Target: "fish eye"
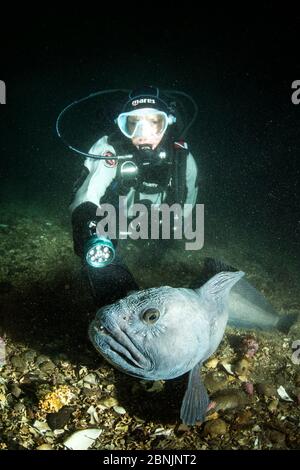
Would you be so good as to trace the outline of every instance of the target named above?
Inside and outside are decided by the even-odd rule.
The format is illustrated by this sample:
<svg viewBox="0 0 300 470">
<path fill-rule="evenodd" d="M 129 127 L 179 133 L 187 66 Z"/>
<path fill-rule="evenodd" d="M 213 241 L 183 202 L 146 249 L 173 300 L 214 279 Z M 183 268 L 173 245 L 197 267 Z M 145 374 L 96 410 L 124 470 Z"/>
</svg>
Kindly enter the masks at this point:
<svg viewBox="0 0 300 470">
<path fill-rule="evenodd" d="M 146 310 L 145 310 L 142 315 L 142 321 L 147 324 L 153 324 L 159 319 L 160 315 L 160 313 L 158 309 L 154 308 L 150 308 Z"/>
</svg>

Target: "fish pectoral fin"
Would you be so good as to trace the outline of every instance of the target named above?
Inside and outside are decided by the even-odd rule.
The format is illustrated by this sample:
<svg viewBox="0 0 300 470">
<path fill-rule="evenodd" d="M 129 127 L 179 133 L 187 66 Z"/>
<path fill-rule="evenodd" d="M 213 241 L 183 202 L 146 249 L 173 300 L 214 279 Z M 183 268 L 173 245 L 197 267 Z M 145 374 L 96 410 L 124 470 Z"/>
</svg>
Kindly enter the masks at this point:
<svg viewBox="0 0 300 470">
<path fill-rule="evenodd" d="M 180 413 L 180 417 L 183 423 L 187 425 L 194 425 L 198 420 L 203 422 L 206 414 L 209 403 L 209 398 L 205 387 L 200 376 L 200 372 L 202 364 L 199 363 L 190 371 L 189 376 L 187 389 L 184 396 L 182 404 Z"/>
</svg>

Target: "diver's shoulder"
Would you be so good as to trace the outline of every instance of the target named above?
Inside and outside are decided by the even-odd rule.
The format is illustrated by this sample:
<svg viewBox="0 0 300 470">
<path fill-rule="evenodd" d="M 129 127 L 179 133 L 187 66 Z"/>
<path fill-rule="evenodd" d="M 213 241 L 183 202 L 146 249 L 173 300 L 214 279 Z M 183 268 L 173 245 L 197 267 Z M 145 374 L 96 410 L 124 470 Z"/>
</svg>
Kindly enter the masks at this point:
<svg viewBox="0 0 300 470">
<path fill-rule="evenodd" d="M 90 149 L 89 152 L 92 155 L 101 155 L 108 151 L 115 153 L 114 151 L 114 147 L 110 144 L 108 142 L 108 136 L 106 135 L 104 135 L 96 141 Z"/>
</svg>

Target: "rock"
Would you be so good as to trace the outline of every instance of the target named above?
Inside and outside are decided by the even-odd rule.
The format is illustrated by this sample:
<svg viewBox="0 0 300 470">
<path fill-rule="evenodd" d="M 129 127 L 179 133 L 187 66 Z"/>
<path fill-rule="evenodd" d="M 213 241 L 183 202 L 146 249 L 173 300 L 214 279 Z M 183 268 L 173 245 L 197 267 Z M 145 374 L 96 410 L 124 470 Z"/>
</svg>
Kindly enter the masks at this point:
<svg viewBox="0 0 300 470">
<path fill-rule="evenodd" d="M 98 381 L 97 376 L 94 374 L 91 373 L 87 375 L 83 378 L 83 382 L 87 383 L 91 385 L 97 385 Z"/>
<path fill-rule="evenodd" d="M 70 418 L 73 411 L 74 411 L 73 408 L 64 406 L 66 407 L 61 408 L 58 412 L 54 413 L 48 413 L 47 416 L 47 422 L 49 426 L 52 430 L 58 429 L 62 429 L 68 422 Z"/>
<path fill-rule="evenodd" d="M 250 410 L 245 410 L 241 412 L 240 412 L 236 418 L 236 423 L 243 426 L 243 425 L 247 425 L 250 421 L 252 417 L 252 414 Z"/>
<path fill-rule="evenodd" d="M 262 396 L 269 397 L 276 397 L 277 395 L 277 391 L 275 386 L 271 384 L 267 383 L 259 383 L 255 385 L 257 392 L 257 393 Z"/>
<path fill-rule="evenodd" d="M 191 429 L 191 427 L 185 424 L 182 423 L 178 426 L 176 431 L 179 433 L 189 432 Z"/>
<path fill-rule="evenodd" d="M 296 386 L 299 387 L 300 387 L 300 372 L 297 372 L 295 376 L 295 377 L 294 381 Z"/>
<path fill-rule="evenodd" d="M 26 406 L 23 403 L 19 402 L 14 406 L 14 411 L 19 414 L 25 414 L 26 410 Z"/>
<path fill-rule="evenodd" d="M 223 410 L 227 410 L 237 408 L 245 405 L 248 403 L 248 399 L 246 395 L 242 392 L 238 390 L 234 389 L 229 389 L 227 390 L 223 390 L 218 392 L 211 397 L 216 403 L 215 408 L 216 411 Z"/>
<path fill-rule="evenodd" d="M 277 410 L 279 401 L 278 399 L 274 399 L 269 403 L 268 408 L 268 410 L 272 413 L 273 413 Z"/>
<path fill-rule="evenodd" d="M 37 354 L 36 352 L 32 350 L 30 350 L 26 351 L 23 355 L 24 359 L 28 362 L 34 362 L 35 358 L 36 358 Z"/>
<path fill-rule="evenodd" d="M 239 376 L 247 376 L 247 375 L 249 372 L 250 366 L 250 362 L 245 358 L 244 358 L 240 360 L 235 364 L 234 369 L 235 374 Z"/>
<path fill-rule="evenodd" d="M 38 356 L 35 362 L 35 365 L 39 367 L 40 365 L 49 361 L 50 361 L 50 358 L 44 355 L 39 355 L 41 356 Z"/>
<path fill-rule="evenodd" d="M 223 435 L 227 433 L 227 424 L 221 419 L 217 419 L 215 420 L 206 422 L 204 428 L 204 436 L 208 436 L 208 435 L 212 438 L 214 438 Z"/>
<path fill-rule="evenodd" d="M 120 415 L 126 414 L 126 410 L 123 407 L 119 406 L 115 406 L 113 407 L 114 411 L 118 414 L 122 414 Z"/>
<path fill-rule="evenodd" d="M 26 367 L 26 361 L 20 356 L 13 356 L 11 359 L 11 363 L 14 368 L 19 372 L 23 373 L 25 371 Z"/>
<path fill-rule="evenodd" d="M 254 387 L 253 383 L 249 382 L 244 382 L 243 385 L 243 387 L 245 391 L 249 396 L 253 396 L 254 392 Z"/>
<path fill-rule="evenodd" d="M 275 430 L 271 430 L 270 432 L 269 430 L 268 436 L 271 442 L 277 446 L 280 447 L 285 447 L 285 434 L 284 434 L 279 431 Z"/>
<path fill-rule="evenodd" d="M 55 364 L 50 360 L 49 361 L 43 362 L 39 367 L 40 371 L 45 374 L 48 374 L 52 373 L 55 368 Z"/>
<path fill-rule="evenodd" d="M 99 405 L 100 404 L 108 408 L 110 408 L 118 405 L 118 401 L 114 398 L 113 397 L 109 397 L 101 400 L 100 401 Z"/>
<path fill-rule="evenodd" d="M 228 381 L 228 377 L 226 373 L 222 371 L 212 371 L 205 375 L 204 381 L 205 385 L 211 393 L 213 393 L 219 390 L 220 390 L 226 386 Z"/>
<path fill-rule="evenodd" d="M 47 443 L 43 444 L 37 447 L 36 450 L 54 450 L 52 446 L 49 444 L 45 444 Z"/>
<path fill-rule="evenodd" d="M 213 359 L 209 359 L 205 364 L 205 367 L 209 369 L 215 369 L 217 366 L 219 362 L 220 361 L 216 358 L 211 358 Z"/>
<path fill-rule="evenodd" d="M 14 397 L 19 398 L 20 394 L 21 396 L 22 390 L 18 385 L 14 383 L 14 384 L 11 385 L 11 392 Z"/>
</svg>

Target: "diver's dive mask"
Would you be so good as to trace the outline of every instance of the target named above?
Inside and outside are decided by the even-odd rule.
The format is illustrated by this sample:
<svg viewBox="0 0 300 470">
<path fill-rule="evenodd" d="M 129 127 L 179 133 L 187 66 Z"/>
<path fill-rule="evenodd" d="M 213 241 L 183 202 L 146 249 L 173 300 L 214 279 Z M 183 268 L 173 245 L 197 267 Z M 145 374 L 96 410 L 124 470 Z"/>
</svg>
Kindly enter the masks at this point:
<svg viewBox="0 0 300 470">
<path fill-rule="evenodd" d="M 176 122 L 176 118 L 172 114 L 168 115 L 163 111 L 151 108 L 142 108 L 127 112 L 121 113 L 116 120 L 119 128 L 124 135 L 128 138 L 142 137 L 148 139 L 163 136 L 168 126 Z"/>
</svg>

